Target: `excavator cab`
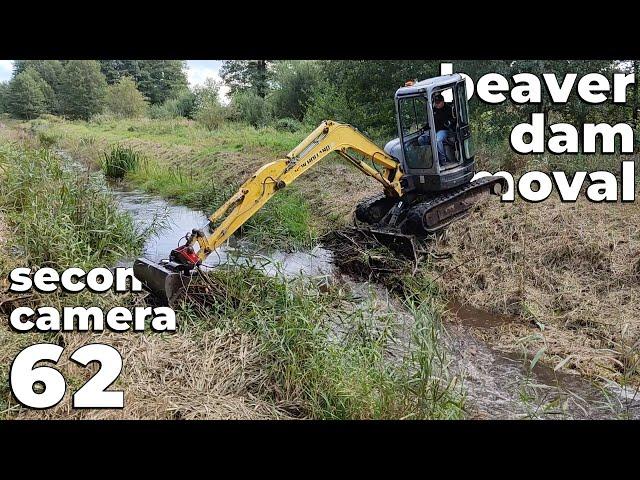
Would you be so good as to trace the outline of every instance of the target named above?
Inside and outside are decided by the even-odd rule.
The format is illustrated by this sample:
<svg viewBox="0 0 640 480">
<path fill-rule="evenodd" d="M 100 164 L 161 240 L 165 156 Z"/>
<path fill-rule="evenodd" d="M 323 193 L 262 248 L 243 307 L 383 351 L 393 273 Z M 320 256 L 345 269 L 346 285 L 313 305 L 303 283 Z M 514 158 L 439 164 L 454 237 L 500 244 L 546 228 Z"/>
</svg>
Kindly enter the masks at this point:
<svg viewBox="0 0 640 480">
<path fill-rule="evenodd" d="M 403 168 L 405 189 L 419 193 L 433 193 L 451 189 L 468 183 L 474 175 L 474 154 L 472 142 L 465 80 L 458 73 L 434 78 L 414 83 L 409 81 L 406 86 L 398 89 L 395 96 L 398 137 L 385 145 L 385 152 L 399 160 Z M 453 100 L 443 108 L 452 108 L 453 121 L 449 124 L 443 144 L 446 158 L 441 158 L 438 152 L 437 135 L 434 120 L 434 98 L 447 92 L 451 94 Z"/>
</svg>

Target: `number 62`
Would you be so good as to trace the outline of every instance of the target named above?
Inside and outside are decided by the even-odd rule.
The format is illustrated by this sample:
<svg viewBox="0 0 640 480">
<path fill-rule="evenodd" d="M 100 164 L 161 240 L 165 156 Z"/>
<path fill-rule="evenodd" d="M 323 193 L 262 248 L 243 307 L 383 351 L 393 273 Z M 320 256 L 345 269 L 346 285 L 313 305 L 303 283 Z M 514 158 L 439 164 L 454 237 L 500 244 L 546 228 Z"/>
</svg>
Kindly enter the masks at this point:
<svg viewBox="0 0 640 480">
<path fill-rule="evenodd" d="M 57 405 L 64 397 L 67 385 L 65 379 L 59 371 L 49 366 L 33 367 L 39 362 L 47 362 L 57 363 L 64 351 L 63 347 L 53 344 L 43 343 L 30 346 L 21 351 L 11 364 L 10 379 L 10 384 L 12 392 L 18 401 L 25 406 L 36 409 L 46 409 Z M 116 380 L 122 371 L 122 357 L 116 349 L 108 345 L 95 343 L 83 346 L 74 351 L 69 359 L 82 366 L 86 366 L 93 362 L 97 362 L 101 365 L 99 371 L 81 387 L 73 396 L 73 408 L 124 408 L 124 393 L 120 391 L 106 391 Z M 39 391 L 34 390 L 36 385 L 41 385 Z"/>
</svg>

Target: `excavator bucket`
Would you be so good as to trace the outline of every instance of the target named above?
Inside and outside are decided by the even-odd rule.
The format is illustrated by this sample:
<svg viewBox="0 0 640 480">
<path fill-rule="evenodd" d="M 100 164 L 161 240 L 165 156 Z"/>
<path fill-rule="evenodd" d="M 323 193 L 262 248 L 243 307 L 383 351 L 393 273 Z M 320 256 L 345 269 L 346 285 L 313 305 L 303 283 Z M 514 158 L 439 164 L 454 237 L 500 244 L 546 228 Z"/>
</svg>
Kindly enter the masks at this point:
<svg viewBox="0 0 640 480">
<path fill-rule="evenodd" d="M 142 283 L 144 288 L 149 291 L 164 305 L 171 305 L 179 294 L 180 291 L 185 291 L 191 281 L 192 275 L 187 273 L 183 273 L 176 269 L 169 263 L 166 264 L 156 263 L 144 258 L 138 258 L 134 263 L 134 275 Z"/>
</svg>

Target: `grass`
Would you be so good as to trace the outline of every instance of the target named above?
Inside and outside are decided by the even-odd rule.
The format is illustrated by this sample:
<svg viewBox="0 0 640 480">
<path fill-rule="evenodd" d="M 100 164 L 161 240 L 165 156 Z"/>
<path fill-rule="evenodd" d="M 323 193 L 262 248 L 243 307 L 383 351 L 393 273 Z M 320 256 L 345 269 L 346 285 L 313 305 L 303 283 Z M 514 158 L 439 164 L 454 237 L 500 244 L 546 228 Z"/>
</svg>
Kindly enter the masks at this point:
<svg viewBox="0 0 640 480">
<path fill-rule="evenodd" d="M 98 121 L 90 122 L 77 121 L 69 122 L 54 121 L 50 118 L 35 120 L 30 123 L 54 131 L 63 139 L 70 139 L 91 136 L 98 137 L 114 143 L 123 140 L 137 140 L 189 147 L 199 151 L 206 150 L 210 153 L 230 151 L 236 152 L 240 151 L 259 150 L 275 155 L 284 154 L 292 149 L 306 136 L 306 132 L 283 132 L 270 127 L 256 128 L 244 124 L 226 123 L 217 129 L 210 131 L 187 119 L 178 119 L 164 120 L 147 118 L 126 120 L 103 116 Z"/>
<path fill-rule="evenodd" d="M 135 171 L 137 169 L 140 162 L 140 154 L 130 148 L 117 145 L 109 152 L 103 154 L 102 169 L 107 177 L 117 179 L 122 179 L 129 172 Z"/>
<path fill-rule="evenodd" d="M 98 176 L 66 170 L 60 158 L 47 149 L 35 149 L 15 144 L 0 144 L 0 164 L 4 177 L 0 185 L 0 206 L 9 229 L 14 248 L 19 249 L 21 260 L 26 264 L 64 268 L 71 266 L 83 267 L 97 264 L 110 265 L 118 258 L 139 253 L 147 232 L 136 232 L 130 216 L 117 210 L 114 199 L 106 192 Z"/>
<path fill-rule="evenodd" d="M 129 182 L 145 191 L 159 195 L 190 207 L 210 213 L 223 203 L 258 166 L 288 152 L 305 136 L 305 132 L 282 132 L 272 128 L 256 128 L 240 124 L 225 124 L 211 132 L 188 120 L 152 120 L 148 119 L 120 120 L 102 116 L 92 123 L 55 121 L 50 118 L 35 120 L 29 123 L 30 129 L 56 137 L 59 143 L 74 156 L 103 169 L 107 176 L 118 178 L 126 177 Z M 317 237 L 317 230 L 306 199 L 295 185 L 278 194 L 244 226 L 243 231 L 251 240 L 282 249 L 295 249 L 310 246 Z M 250 159 L 244 158 L 248 151 Z"/>
<path fill-rule="evenodd" d="M 349 300 L 347 292 L 336 286 L 321 294 L 315 286 L 299 281 L 284 281 L 265 276 L 251 268 L 231 268 L 212 272 L 209 277 L 223 294 L 214 308 L 198 315 L 198 322 L 236 327 L 258 338 L 264 355 L 268 360 L 265 364 L 272 385 L 278 387 L 268 393 L 277 404 L 289 405 L 289 411 L 298 416 L 327 419 L 416 418 L 460 418 L 463 414 L 463 400 L 459 390 L 446 371 L 446 359 L 439 343 L 439 314 L 432 299 L 407 304 L 406 321 L 413 325 L 411 339 L 407 342 L 405 355 L 399 362 L 390 361 L 389 351 L 398 341 L 399 316 L 392 312 L 382 312 L 370 305 L 350 310 L 343 305 Z"/>
<path fill-rule="evenodd" d="M 219 175 L 214 169 L 198 175 L 179 166 L 169 166 L 153 160 L 145 159 L 127 174 L 127 179 L 146 191 L 160 195 L 192 208 L 212 213 L 238 190 L 240 184 L 236 181 L 232 183 L 214 181 Z M 292 249 L 313 246 L 318 234 L 311 223 L 311 213 L 303 196 L 295 186 L 289 188 L 275 196 L 243 226 L 242 232 L 254 242 L 266 247 L 285 249 Z"/>
</svg>

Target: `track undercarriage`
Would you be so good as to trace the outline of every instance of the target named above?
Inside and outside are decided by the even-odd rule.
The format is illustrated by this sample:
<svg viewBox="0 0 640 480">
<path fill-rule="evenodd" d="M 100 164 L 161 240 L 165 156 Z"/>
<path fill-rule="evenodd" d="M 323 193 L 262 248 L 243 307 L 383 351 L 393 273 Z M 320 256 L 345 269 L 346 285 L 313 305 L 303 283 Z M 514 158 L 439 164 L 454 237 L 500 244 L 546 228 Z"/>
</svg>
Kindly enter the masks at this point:
<svg viewBox="0 0 640 480">
<path fill-rule="evenodd" d="M 473 207 L 480 203 L 491 194 L 498 195 L 506 189 L 506 179 L 490 175 L 462 186 L 436 194 L 407 196 L 407 198 L 394 198 L 380 194 L 365 200 L 356 207 L 355 216 L 358 226 L 375 235 L 378 240 L 394 250 L 412 258 L 416 256 L 416 240 L 437 234 L 453 222 L 467 215 Z"/>
</svg>

